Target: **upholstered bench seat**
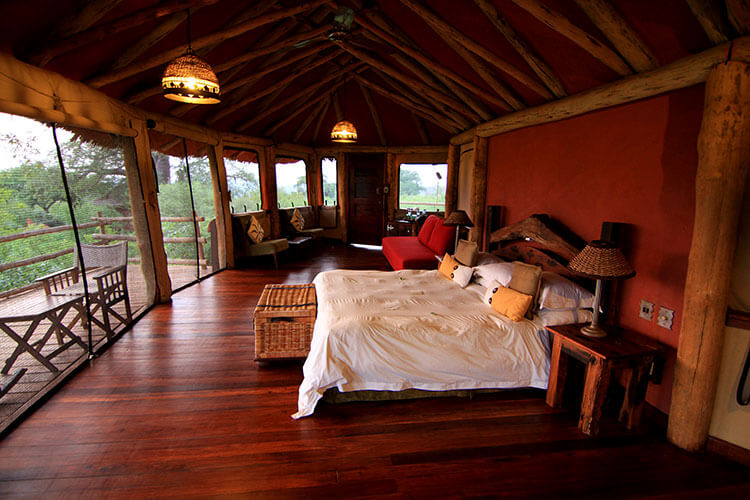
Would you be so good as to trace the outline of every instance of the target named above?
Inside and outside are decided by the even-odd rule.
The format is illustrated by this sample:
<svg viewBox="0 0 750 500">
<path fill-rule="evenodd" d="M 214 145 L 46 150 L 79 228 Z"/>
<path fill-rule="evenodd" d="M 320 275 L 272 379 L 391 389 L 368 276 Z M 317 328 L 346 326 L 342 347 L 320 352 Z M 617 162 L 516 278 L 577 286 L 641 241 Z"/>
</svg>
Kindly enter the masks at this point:
<svg viewBox="0 0 750 500">
<path fill-rule="evenodd" d="M 385 237 L 382 241 L 383 253 L 391 266 L 394 270 L 409 269 L 432 269 L 437 268 L 437 255 L 442 257 L 455 235 L 455 227 L 443 225 L 444 219 L 431 214 L 424 223 L 417 236 L 399 236 Z"/>
</svg>

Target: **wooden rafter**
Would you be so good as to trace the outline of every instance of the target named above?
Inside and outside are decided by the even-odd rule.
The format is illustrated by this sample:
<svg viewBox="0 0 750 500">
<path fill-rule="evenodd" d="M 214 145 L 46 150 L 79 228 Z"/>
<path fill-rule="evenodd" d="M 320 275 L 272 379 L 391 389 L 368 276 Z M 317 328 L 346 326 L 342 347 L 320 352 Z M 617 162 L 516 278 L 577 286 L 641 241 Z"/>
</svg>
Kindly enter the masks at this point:
<svg viewBox="0 0 750 500">
<path fill-rule="evenodd" d="M 742 36 L 750 34 L 750 0 L 725 0 L 727 11 L 727 15 L 730 23 L 737 33 Z"/>
<path fill-rule="evenodd" d="M 116 34 L 138 27 L 151 20 L 193 7 L 215 3 L 220 0 L 174 0 L 162 3 L 154 7 L 145 8 L 123 17 L 82 31 L 60 40 L 55 44 L 29 54 L 27 58 L 31 63 L 41 66 L 58 56 L 79 47 L 107 39 Z"/>
<path fill-rule="evenodd" d="M 443 116 L 433 110 L 417 104 L 400 95 L 388 90 L 381 86 L 367 79 L 361 75 L 357 75 L 355 78 L 364 85 L 374 91 L 379 93 L 387 98 L 400 105 L 431 121 L 441 128 L 449 132 L 453 133 L 462 129 L 452 123 Z"/>
<path fill-rule="evenodd" d="M 418 133 L 423 144 L 426 145 L 430 144 L 430 140 L 429 135 L 425 126 L 422 120 L 414 111 L 410 111 L 410 116 L 411 114 L 416 129 Z"/>
<path fill-rule="evenodd" d="M 399 0 L 412 10 L 437 32 L 444 33 L 452 38 L 469 50 L 496 67 L 509 76 L 513 78 L 546 99 L 551 99 L 553 96 L 546 88 L 531 77 L 508 62 L 501 58 L 496 54 L 475 41 L 451 25 L 440 17 L 431 9 L 413 0 Z"/>
<path fill-rule="evenodd" d="M 630 75 L 632 71 L 619 55 L 596 38 L 575 25 L 564 15 L 551 9 L 539 0 L 511 0 L 516 4 L 553 30 L 570 40 L 621 76 Z"/>
<path fill-rule="evenodd" d="M 223 76 L 222 72 L 238 67 L 258 57 L 273 53 L 278 53 L 299 42 L 306 39 L 311 33 L 307 32 L 295 36 L 289 37 L 280 42 L 269 41 L 288 32 L 290 25 L 284 25 L 281 30 L 276 30 L 268 36 L 269 43 L 246 53 L 241 56 L 213 67 L 214 71 L 219 75 L 219 80 L 221 84 Z M 126 98 L 126 101 L 131 104 L 135 104 L 155 95 L 161 94 L 161 86 L 158 85 L 151 88 L 141 91 Z"/>
<path fill-rule="evenodd" d="M 116 70 L 127 66 L 137 59 L 141 55 L 154 46 L 186 21 L 186 14 L 182 12 L 174 13 L 158 26 L 152 30 L 122 53 L 108 66 L 108 71 Z M 192 12 L 197 11 L 196 7 Z"/>
<path fill-rule="evenodd" d="M 211 125 L 223 118 L 246 106 L 250 103 L 272 93 L 277 89 L 287 85 L 297 78 L 339 56 L 341 51 L 336 50 L 331 53 L 323 57 L 314 58 L 311 62 L 272 84 L 265 87 L 238 101 L 227 106 L 208 119 L 206 122 Z"/>
<path fill-rule="evenodd" d="M 440 110 L 431 99 L 427 98 L 420 92 L 415 92 L 409 87 L 403 84 L 399 81 L 376 69 L 373 69 L 373 72 L 378 75 L 381 81 L 388 85 L 399 95 L 405 98 L 409 101 L 426 109 L 430 109 L 439 116 L 460 129 L 466 129 L 472 125 L 463 117 L 454 113 L 446 113 Z"/>
<path fill-rule="evenodd" d="M 337 122 L 344 120 L 344 116 L 343 109 L 341 103 L 341 98 L 339 92 L 331 93 L 331 98 L 334 108 L 334 112 Z"/>
<path fill-rule="evenodd" d="M 204 47 L 225 41 L 232 38 L 242 35 L 259 27 L 285 18 L 292 15 L 312 9 L 325 2 L 325 0 L 313 0 L 294 7 L 280 10 L 265 14 L 241 24 L 224 30 L 218 30 L 212 33 L 196 39 L 192 41 L 193 50 L 198 50 Z M 186 48 L 179 46 L 143 61 L 139 61 L 120 69 L 90 79 L 86 82 L 92 87 L 99 88 L 150 69 L 167 63 L 182 54 Z"/>
<path fill-rule="evenodd" d="M 330 100 L 327 95 L 326 98 L 320 102 L 318 104 L 315 109 L 311 111 L 302 123 L 295 133 L 292 138 L 292 142 L 295 143 L 299 141 L 301 137 L 307 129 L 311 126 L 313 121 L 323 112 L 327 111 L 327 109 L 330 103 Z"/>
<path fill-rule="evenodd" d="M 562 82 L 554 71 L 514 29 L 499 13 L 494 4 L 489 0 L 474 0 L 475 4 L 481 9 L 491 22 L 514 48 L 551 92 L 557 97 L 565 97 L 567 93 Z"/>
<path fill-rule="evenodd" d="M 502 99 L 467 80 L 448 68 L 438 63 L 421 52 L 398 40 L 392 35 L 388 33 L 369 20 L 358 17 L 354 20 L 367 30 L 382 40 L 410 57 L 429 69 L 435 74 L 441 74 L 453 81 L 486 102 L 496 105 L 507 111 L 511 110 L 510 106 Z"/>
<path fill-rule="evenodd" d="M 349 75 L 340 79 L 340 81 L 329 87 L 326 91 L 321 93 L 313 99 L 308 99 L 303 96 L 297 106 L 293 106 L 294 111 L 290 112 L 281 120 L 266 130 L 264 131 L 264 135 L 271 136 L 281 127 L 290 121 L 294 119 L 301 113 L 325 99 L 339 88 L 347 83 L 351 78 Z"/>
<path fill-rule="evenodd" d="M 730 37 L 730 30 L 726 19 L 723 12 L 723 2 L 714 0 L 686 0 L 687 3 L 709 39 L 714 45 L 728 41 Z"/>
<path fill-rule="evenodd" d="M 430 97 L 436 101 L 444 106 L 443 110 L 447 114 L 451 114 L 457 112 L 462 112 L 465 108 L 463 104 L 455 99 L 433 89 L 427 85 L 414 78 L 408 76 L 361 50 L 346 42 L 338 42 L 339 46 L 357 58 L 373 67 L 382 71 L 390 76 L 419 91 Z"/>
<path fill-rule="evenodd" d="M 365 101 L 369 109 L 381 145 L 387 145 L 388 143 L 384 127 L 377 108 L 372 96 L 367 88 L 359 81 L 359 86 Z"/>
<path fill-rule="evenodd" d="M 274 113 L 279 111 L 292 104 L 299 99 L 313 94 L 326 85 L 343 75 L 361 66 L 362 62 L 353 62 L 328 75 L 317 83 L 304 89 L 303 91 L 288 97 L 281 102 L 271 107 L 260 113 L 255 114 L 253 118 L 235 127 L 235 130 L 240 131 L 244 130 L 260 122 L 270 116 Z"/>
<path fill-rule="evenodd" d="M 331 99 L 330 95 L 324 108 L 321 112 L 317 119 L 316 124 L 313 130 L 313 142 L 318 135 L 323 122 L 330 107 Z"/>
<path fill-rule="evenodd" d="M 597 27 L 612 43 L 633 69 L 639 72 L 652 70 L 659 66 L 659 61 L 642 39 L 608 0 L 574 0 Z"/>
<path fill-rule="evenodd" d="M 455 40 L 443 33 L 437 32 L 438 34 L 480 77 L 495 93 L 503 98 L 513 110 L 519 110 L 527 107 L 516 94 L 503 83 L 499 81 L 493 71 L 484 61 Z"/>
</svg>

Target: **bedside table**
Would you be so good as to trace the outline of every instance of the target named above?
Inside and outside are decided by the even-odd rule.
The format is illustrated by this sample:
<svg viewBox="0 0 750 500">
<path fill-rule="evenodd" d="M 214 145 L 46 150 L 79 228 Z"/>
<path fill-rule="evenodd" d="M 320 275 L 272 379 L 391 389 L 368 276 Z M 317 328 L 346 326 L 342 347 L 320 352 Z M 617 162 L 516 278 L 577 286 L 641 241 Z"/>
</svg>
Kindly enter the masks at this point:
<svg viewBox="0 0 750 500">
<path fill-rule="evenodd" d="M 599 339 L 583 335 L 579 330 L 584 324 L 546 327 L 554 336 L 549 381 L 545 402 L 552 407 L 560 407 L 567 373 L 567 365 L 569 356 L 581 361 L 586 365 L 584 386 L 578 428 L 587 435 L 597 435 L 599 426 L 599 419 L 613 373 L 617 370 L 621 370 L 625 389 L 625 396 L 620 410 L 619 419 L 630 430 L 640 422 L 647 387 L 650 368 L 657 353 L 663 350 L 663 346 L 654 340 L 625 329 L 607 326 L 608 335 Z"/>
</svg>

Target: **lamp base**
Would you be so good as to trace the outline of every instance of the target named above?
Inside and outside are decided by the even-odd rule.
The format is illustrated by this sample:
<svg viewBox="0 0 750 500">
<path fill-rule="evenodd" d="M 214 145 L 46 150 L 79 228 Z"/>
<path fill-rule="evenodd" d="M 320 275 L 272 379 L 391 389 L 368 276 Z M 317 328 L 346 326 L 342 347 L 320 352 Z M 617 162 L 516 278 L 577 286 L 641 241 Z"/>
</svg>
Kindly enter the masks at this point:
<svg viewBox="0 0 750 500">
<path fill-rule="evenodd" d="M 597 326 L 591 325 L 587 325 L 581 328 L 581 333 L 586 336 L 599 338 L 607 336 L 607 332 L 601 328 Z"/>
</svg>

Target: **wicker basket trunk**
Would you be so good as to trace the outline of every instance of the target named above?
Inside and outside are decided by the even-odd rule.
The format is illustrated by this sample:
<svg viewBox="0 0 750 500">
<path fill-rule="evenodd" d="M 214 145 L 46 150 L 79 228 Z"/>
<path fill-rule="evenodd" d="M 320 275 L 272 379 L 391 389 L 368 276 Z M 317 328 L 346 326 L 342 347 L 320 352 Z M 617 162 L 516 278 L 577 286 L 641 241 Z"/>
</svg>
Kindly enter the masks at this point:
<svg viewBox="0 0 750 500">
<path fill-rule="evenodd" d="M 309 351 L 312 334 L 317 312 L 317 301 L 314 284 L 288 285 L 268 284 L 264 288 L 254 313 L 255 349 L 255 360 L 288 359 L 305 358 Z"/>
</svg>

